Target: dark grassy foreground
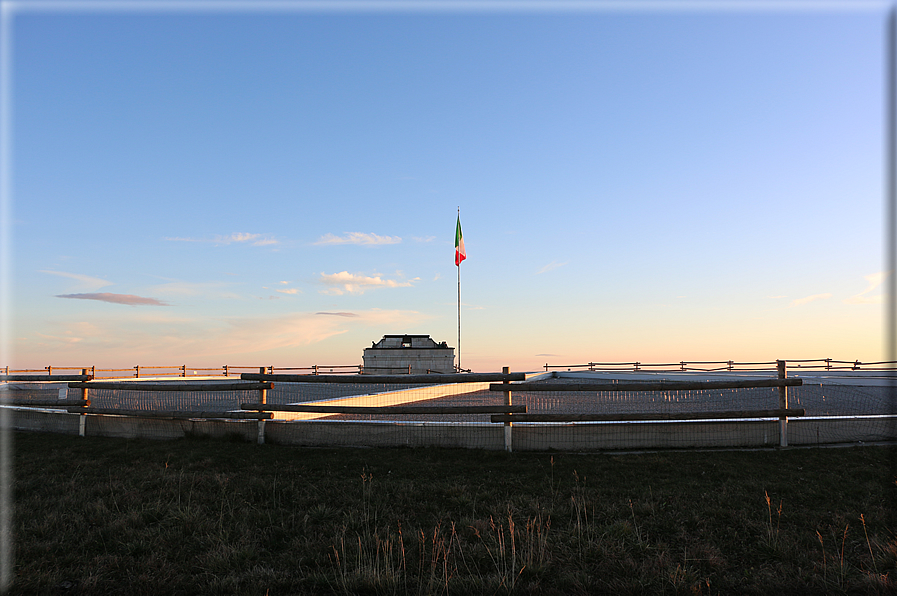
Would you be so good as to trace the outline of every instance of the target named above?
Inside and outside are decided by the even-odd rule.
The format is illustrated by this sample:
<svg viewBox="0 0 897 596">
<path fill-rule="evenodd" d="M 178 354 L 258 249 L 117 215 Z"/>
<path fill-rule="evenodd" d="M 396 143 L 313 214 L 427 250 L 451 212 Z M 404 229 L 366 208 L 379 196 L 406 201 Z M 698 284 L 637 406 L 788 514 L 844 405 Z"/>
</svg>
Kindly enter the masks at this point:
<svg viewBox="0 0 897 596">
<path fill-rule="evenodd" d="M 880 447 L 744 452 L 653 453 L 628 455 L 520 454 L 430 449 L 324 450 L 206 440 L 153 442 L 20 433 L 15 435 L 16 575 L 13 594 L 250 594 L 380 593 L 711 594 L 897 594 L 897 541 L 894 530 L 891 448 Z"/>
</svg>

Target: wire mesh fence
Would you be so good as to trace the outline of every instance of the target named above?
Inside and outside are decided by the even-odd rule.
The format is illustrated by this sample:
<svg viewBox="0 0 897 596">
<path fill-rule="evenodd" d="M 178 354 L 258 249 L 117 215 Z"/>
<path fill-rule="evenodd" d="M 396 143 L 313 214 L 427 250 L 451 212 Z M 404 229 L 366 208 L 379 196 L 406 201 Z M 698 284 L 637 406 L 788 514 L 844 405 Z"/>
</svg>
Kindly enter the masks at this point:
<svg viewBox="0 0 897 596">
<path fill-rule="evenodd" d="M 702 412 L 769 409 L 777 403 L 779 391 L 775 388 L 651 391 L 538 391 L 538 383 L 528 383 L 525 390 L 512 385 L 512 404 L 526 406 L 528 413 L 624 413 L 637 411 L 674 414 L 678 411 L 698 411 Z M 258 391 L 191 391 L 163 392 L 115 389 L 90 389 L 91 406 L 128 410 L 229 411 L 241 409 L 241 405 L 258 399 Z M 806 384 L 788 389 L 791 406 L 805 409 L 808 416 L 890 415 L 897 413 L 886 386 L 859 386 L 839 384 Z M 344 384 L 284 383 L 267 390 L 267 405 L 282 405 L 319 402 L 350 397 L 371 406 L 388 405 L 390 395 L 422 388 L 417 385 L 379 383 L 370 385 Z M 442 386 L 427 393 L 423 390 L 413 399 L 418 402 L 451 406 L 503 405 L 503 394 L 486 388 L 474 390 L 464 387 Z M 51 383 L 21 384 L 9 387 L 9 397 L 24 405 L 29 399 L 38 402 L 79 399 L 80 390 Z M 489 421 L 486 414 L 445 414 L 438 416 L 406 415 L 406 419 L 422 421 Z M 384 420 L 385 412 L 377 414 L 353 414 L 333 415 L 328 418 L 347 420 Z"/>
<path fill-rule="evenodd" d="M 582 450 L 681 447 L 778 446 L 786 429 L 790 445 L 895 440 L 897 410 L 889 378 L 878 376 L 805 377 L 801 386 L 787 387 L 787 406 L 803 415 L 789 418 L 768 413 L 782 406 L 781 387 L 756 387 L 614 391 L 569 388 L 595 380 L 557 372 L 533 376 L 527 381 L 498 386 L 480 378 L 470 382 L 449 382 L 441 375 L 422 383 L 358 376 L 307 381 L 277 381 L 267 389 L 236 389 L 222 380 L 221 391 L 213 383 L 188 380 L 143 380 L 137 389 L 134 383 L 88 383 L 90 408 L 71 408 L 68 404 L 83 397 L 79 383 L 25 382 L 3 384 L 5 405 L 16 409 L 15 419 L 25 429 L 72 431 L 73 425 L 56 418 L 77 419 L 80 433 L 169 438 L 192 433 L 237 434 L 249 440 L 311 445 L 429 445 L 519 450 L 534 449 Z M 565 420 L 529 422 L 517 414 L 567 416 Z M 140 420 L 140 413 L 164 418 L 166 412 L 182 414 L 179 420 Z M 271 420 L 258 420 L 258 411 L 270 411 Z M 164 384 L 179 391 L 158 391 Z M 692 372 L 683 377 L 709 378 Z M 59 408 L 46 405 L 56 399 Z M 230 415 L 237 420 L 216 420 Z M 640 374 L 650 379 L 658 375 Z"/>
<path fill-rule="evenodd" d="M 707 390 L 635 391 L 569 391 L 559 392 L 537 391 L 537 383 L 533 383 L 531 389 L 513 392 L 513 403 L 524 403 L 530 413 L 592 413 L 601 414 L 639 412 L 674 414 L 678 412 L 703 412 L 772 409 L 778 404 L 780 392 L 778 388 L 742 388 Z M 804 409 L 807 416 L 886 415 L 895 413 L 886 387 L 867 387 L 836 384 L 805 384 L 788 388 L 789 406 Z"/>
</svg>

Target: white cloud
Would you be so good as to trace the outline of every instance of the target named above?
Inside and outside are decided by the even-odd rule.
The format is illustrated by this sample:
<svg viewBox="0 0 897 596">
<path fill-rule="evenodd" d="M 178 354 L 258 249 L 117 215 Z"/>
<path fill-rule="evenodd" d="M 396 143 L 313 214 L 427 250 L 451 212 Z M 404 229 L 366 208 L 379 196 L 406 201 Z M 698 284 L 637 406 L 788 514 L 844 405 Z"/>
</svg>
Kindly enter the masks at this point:
<svg viewBox="0 0 897 596">
<path fill-rule="evenodd" d="M 252 242 L 252 246 L 267 246 L 272 245 L 279 244 L 279 242 L 273 238 L 265 237 L 267 238 L 262 238 Z"/>
<path fill-rule="evenodd" d="M 372 276 L 356 275 L 344 271 L 339 273 L 329 274 L 321 273 L 321 281 L 331 287 L 321 292 L 327 294 L 340 295 L 345 293 L 356 294 L 361 294 L 370 289 L 380 287 L 410 287 L 420 279 L 416 278 L 406 281 L 399 281 L 388 279 L 383 279 L 380 275 Z"/>
<path fill-rule="evenodd" d="M 823 294 L 818 294 L 809 296 L 792 301 L 790 305 L 792 307 L 803 305 L 817 300 L 828 299 L 833 295 L 829 293 L 825 293 Z"/>
<path fill-rule="evenodd" d="M 397 236 L 382 236 L 372 233 L 350 232 L 341 237 L 328 233 L 323 236 L 313 244 L 318 245 L 335 245 L 344 244 L 367 245 L 377 245 L 396 244 L 401 242 L 401 238 Z"/>
<path fill-rule="evenodd" d="M 256 241 L 261 238 L 261 234 L 247 233 L 234 233 L 228 236 L 216 236 L 216 241 L 224 243 L 239 242 L 249 242 Z"/>
<path fill-rule="evenodd" d="M 843 301 L 847 304 L 879 304 L 883 303 L 884 296 L 880 294 L 873 296 L 866 295 L 878 288 L 888 276 L 890 272 L 879 272 L 863 277 L 868 283 L 867 289 Z"/>
<path fill-rule="evenodd" d="M 563 266 L 567 264 L 567 262 L 560 263 L 553 261 L 546 265 L 536 272 L 537 275 L 544 273 Z"/>
<path fill-rule="evenodd" d="M 212 243 L 218 245 L 228 245 L 234 243 L 247 243 L 253 246 L 264 246 L 278 244 L 278 241 L 272 237 L 264 234 L 239 232 L 224 236 L 217 235 L 212 238 L 194 238 L 172 237 L 167 237 L 164 239 L 169 241 L 192 242 L 199 242 Z"/>
<path fill-rule="evenodd" d="M 293 288 L 288 288 L 290 289 L 280 289 L 276 290 L 276 292 L 293 295 L 301 292 L 297 289 Z"/>
<path fill-rule="evenodd" d="M 76 280 L 78 283 L 74 289 L 90 291 L 88 290 L 97 290 L 103 287 L 114 285 L 113 282 L 98 278 L 85 275 L 48 270 L 41 270 L 40 272 Z"/>
</svg>

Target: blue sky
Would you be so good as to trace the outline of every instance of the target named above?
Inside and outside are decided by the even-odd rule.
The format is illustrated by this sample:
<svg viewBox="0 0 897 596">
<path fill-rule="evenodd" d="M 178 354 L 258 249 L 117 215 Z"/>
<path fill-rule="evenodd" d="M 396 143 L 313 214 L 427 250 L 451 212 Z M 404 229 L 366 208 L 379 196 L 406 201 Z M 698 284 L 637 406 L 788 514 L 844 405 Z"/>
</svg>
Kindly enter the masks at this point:
<svg viewBox="0 0 897 596">
<path fill-rule="evenodd" d="M 159 364 L 299 366 L 360 363 L 363 348 L 388 333 L 422 333 L 457 344 L 457 272 L 452 258 L 455 220 L 459 206 L 469 260 L 462 263 L 462 365 L 482 371 L 590 361 L 769 360 L 785 358 L 882 359 L 884 251 L 884 5 L 852 10 L 799 9 L 725 10 L 725 2 L 704 10 L 562 10 L 431 10 L 425 2 L 400 10 L 251 10 L 134 10 L 124 3 L 109 11 L 41 9 L 22 1 L 12 10 L 11 185 L 6 228 L 12 250 L 7 262 L 11 315 L 9 365 L 20 367 Z"/>
</svg>

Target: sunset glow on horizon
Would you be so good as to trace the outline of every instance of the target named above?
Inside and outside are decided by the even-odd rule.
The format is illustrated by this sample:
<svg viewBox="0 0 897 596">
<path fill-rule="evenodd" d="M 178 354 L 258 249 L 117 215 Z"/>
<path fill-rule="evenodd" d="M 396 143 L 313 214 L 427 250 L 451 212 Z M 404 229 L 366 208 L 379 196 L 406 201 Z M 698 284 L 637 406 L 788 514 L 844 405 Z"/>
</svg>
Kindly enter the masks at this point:
<svg viewBox="0 0 897 596">
<path fill-rule="evenodd" d="M 298 3 L 281 8 L 130 9 L 125 1 L 100 11 L 74 1 L 66 10 L 17 1 L 2 14 L 12 36 L 6 100 L 13 102 L 5 131 L 12 173 L 5 201 L 7 326 L 0 367 L 180 365 L 290 367 L 362 363 L 362 350 L 387 334 L 426 334 L 457 348 L 458 285 L 453 246 L 459 205 L 466 259 L 461 264 L 461 365 L 474 371 L 539 370 L 547 363 L 725 361 L 752 362 L 788 359 L 885 360 L 885 108 L 885 4 L 879 8 L 719 10 L 723 3 L 699 9 L 603 9 L 597 1 L 587 10 L 510 3 L 507 10 L 437 9 L 424 3 L 336 10 Z"/>
</svg>

